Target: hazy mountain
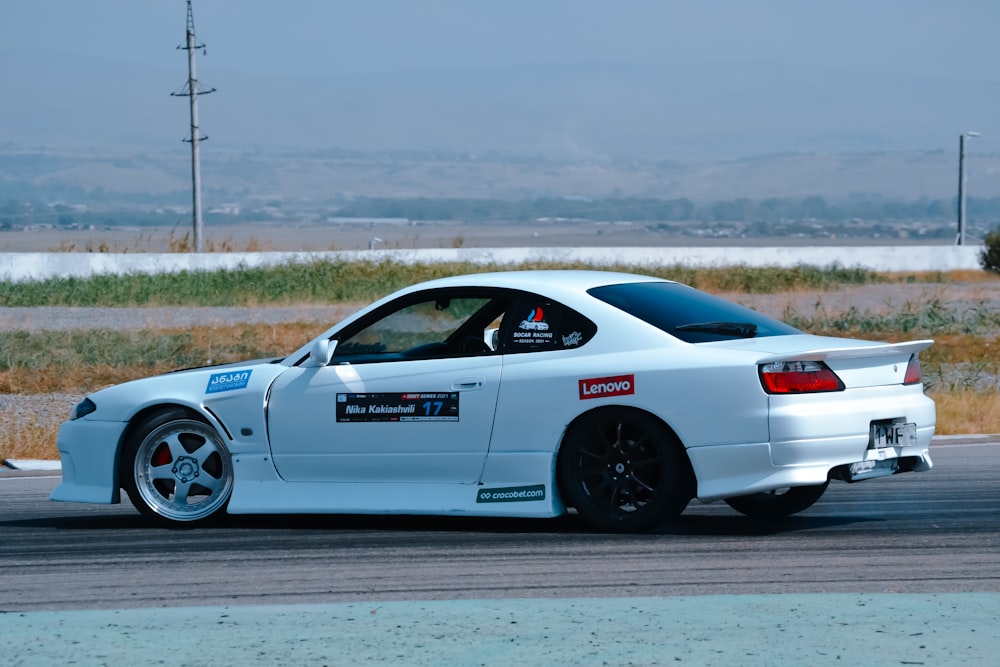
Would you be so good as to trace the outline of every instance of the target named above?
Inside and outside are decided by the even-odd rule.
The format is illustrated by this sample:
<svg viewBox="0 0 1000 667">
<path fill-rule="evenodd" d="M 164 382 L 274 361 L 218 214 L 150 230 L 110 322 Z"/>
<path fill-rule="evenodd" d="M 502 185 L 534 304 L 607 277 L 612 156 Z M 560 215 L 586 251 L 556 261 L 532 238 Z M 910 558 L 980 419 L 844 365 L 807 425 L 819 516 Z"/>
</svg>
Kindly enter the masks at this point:
<svg viewBox="0 0 1000 667">
<path fill-rule="evenodd" d="M 485 151 L 579 159 L 714 160 L 787 152 L 821 153 L 953 149 L 962 126 L 943 121 L 959 109 L 1000 109 L 1000 85 L 927 75 L 895 77 L 891 84 L 861 77 L 848 69 L 818 69 L 787 63 L 763 79 L 758 64 L 704 60 L 659 67 L 622 64 L 515 65 L 476 69 L 402 71 L 363 75 L 288 73 L 279 77 L 212 70 L 210 56 L 199 67 L 202 86 L 219 90 L 200 99 L 201 128 L 216 144 L 229 150 L 259 147 Z M 29 50 L 0 50 L 0 84 L 5 92 L 0 109 L 0 142 L 26 146 L 92 147 L 103 152 L 170 149 L 188 133 L 187 99 L 169 96 L 186 82 L 186 65 L 179 55 L 176 70 L 154 69 L 121 59 Z M 979 149 L 988 149 L 996 139 L 983 137 Z"/>
</svg>

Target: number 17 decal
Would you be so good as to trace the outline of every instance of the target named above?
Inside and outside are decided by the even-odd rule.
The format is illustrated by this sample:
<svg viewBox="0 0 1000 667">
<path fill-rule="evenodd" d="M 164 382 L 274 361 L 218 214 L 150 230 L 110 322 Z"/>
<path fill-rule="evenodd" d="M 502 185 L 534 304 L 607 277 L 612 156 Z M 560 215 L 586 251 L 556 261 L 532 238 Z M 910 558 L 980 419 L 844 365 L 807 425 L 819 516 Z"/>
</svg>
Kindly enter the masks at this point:
<svg viewBox="0 0 1000 667">
<path fill-rule="evenodd" d="M 337 393 L 336 408 L 336 422 L 406 422 L 429 421 L 459 421 L 459 396 L 458 392 L 444 393 L 409 393 Z"/>
<path fill-rule="evenodd" d="M 424 412 L 424 416 L 439 416 L 444 403 L 443 401 L 428 401 L 423 404 Z"/>
</svg>

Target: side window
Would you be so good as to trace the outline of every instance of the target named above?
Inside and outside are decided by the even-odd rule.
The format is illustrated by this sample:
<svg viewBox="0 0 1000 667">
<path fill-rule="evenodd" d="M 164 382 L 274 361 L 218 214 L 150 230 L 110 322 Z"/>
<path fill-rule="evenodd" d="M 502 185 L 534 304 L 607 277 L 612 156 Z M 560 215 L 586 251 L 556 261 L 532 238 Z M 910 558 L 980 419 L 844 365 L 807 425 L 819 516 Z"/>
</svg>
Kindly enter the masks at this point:
<svg viewBox="0 0 1000 667">
<path fill-rule="evenodd" d="M 490 327 L 497 328 L 503 316 L 505 300 L 490 294 L 473 294 L 439 291 L 411 298 L 354 331 L 347 331 L 337 344 L 332 363 L 366 363 L 491 354 L 496 351 L 491 345 L 493 337 Z"/>
<path fill-rule="evenodd" d="M 503 353 L 533 352 L 572 349 L 580 347 L 588 342 L 596 332 L 596 325 L 584 316 L 565 306 L 530 294 L 523 294 L 517 301 L 513 309 L 505 318 L 501 330 Z"/>
</svg>

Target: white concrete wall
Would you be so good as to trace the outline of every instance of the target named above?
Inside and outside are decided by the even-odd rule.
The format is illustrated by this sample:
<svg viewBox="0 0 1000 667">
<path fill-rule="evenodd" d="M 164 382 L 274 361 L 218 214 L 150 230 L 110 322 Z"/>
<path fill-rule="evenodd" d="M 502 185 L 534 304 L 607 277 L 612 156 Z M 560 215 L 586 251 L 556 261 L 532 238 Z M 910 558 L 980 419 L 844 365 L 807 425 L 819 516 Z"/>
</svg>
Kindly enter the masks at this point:
<svg viewBox="0 0 1000 667">
<path fill-rule="evenodd" d="M 407 263 L 458 262 L 512 264 L 528 261 L 570 261 L 602 266 L 618 263 L 637 266 L 680 265 L 710 267 L 739 265 L 789 267 L 802 264 L 825 267 L 835 263 L 843 266 L 885 271 L 942 271 L 980 268 L 979 256 L 983 246 L 898 246 L 832 247 L 801 247 L 575 248 L 508 248 L 486 249 L 471 248 L 314 252 L 173 253 L 0 253 L 0 280 L 19 282 L 58 277 L 85 277 L 101 274 L 131 274 L 228 269 L 277 265 L 318 260 L 390 260 Z"/>
</svg>

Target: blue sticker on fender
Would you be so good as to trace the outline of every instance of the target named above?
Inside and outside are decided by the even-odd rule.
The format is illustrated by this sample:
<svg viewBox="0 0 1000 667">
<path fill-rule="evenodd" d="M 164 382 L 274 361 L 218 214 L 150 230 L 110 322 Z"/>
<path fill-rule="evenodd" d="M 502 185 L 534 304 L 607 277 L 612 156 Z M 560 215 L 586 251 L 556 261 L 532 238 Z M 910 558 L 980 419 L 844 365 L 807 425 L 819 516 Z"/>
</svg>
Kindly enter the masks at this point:
<svg viewBox="0 0 1000 667">
<path fill-rule="evenodd" d="M 241 370 L 243 371 L 228 372 L 212 374 L 209 379 L 205 392 L 207 394 L 243 389 L 247 387 L 252 370 Z"/>
</svg>

